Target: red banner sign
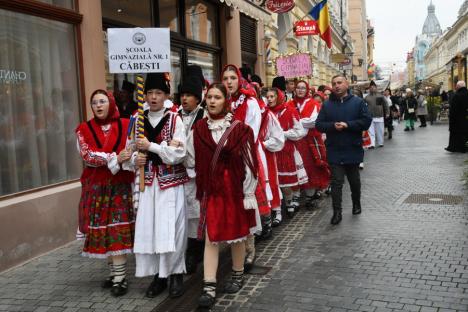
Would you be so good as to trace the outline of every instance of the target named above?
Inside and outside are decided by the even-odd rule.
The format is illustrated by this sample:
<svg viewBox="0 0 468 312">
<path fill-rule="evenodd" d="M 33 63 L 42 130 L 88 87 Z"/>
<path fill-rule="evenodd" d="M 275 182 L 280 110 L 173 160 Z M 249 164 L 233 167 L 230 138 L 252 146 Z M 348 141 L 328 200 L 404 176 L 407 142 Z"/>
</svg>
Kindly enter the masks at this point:
<svg viewBox="0 0 468 312">
<path fill-rule="evenodd" d="M 294 28 L 294 32 L 296 36 L 302 36 L 315 35 L 319 34 L 319 31 L 318 26 L 316 21 L 312 20 L 303 20 L 296 22 Z"/>
<path fill-rule="evenodd" d="M 295 5 L 294 0 L 267 0 L 266 5 L 267 9 L 272 12 L 275 13 L 285 13 L 293 9 Z"/>
</svg>

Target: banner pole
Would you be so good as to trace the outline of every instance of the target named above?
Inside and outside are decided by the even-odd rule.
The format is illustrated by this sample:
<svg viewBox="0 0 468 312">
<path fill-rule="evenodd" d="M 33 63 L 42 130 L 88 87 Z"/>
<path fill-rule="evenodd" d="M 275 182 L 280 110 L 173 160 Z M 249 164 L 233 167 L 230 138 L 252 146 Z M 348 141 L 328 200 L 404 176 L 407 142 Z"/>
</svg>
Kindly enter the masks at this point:
<svg viewBox="0 0 468 312">
<path fill-rule="evenodd" d="M 137 78 L 137 89 L 138 111 L 138 116 L 136 124 L 136 138 L 143 138 L 144 136 L 144 92 L 143 90 L 144 86 L 144 80 L 142 75 L 138 73 Z M 145 189 L 145 178 L 144 165 L 139 167 L 139 189 L 142 193 Z M 139 151 L 139 155 L 142 155 L 144 153 L 141 151 Z"/>
</svg>

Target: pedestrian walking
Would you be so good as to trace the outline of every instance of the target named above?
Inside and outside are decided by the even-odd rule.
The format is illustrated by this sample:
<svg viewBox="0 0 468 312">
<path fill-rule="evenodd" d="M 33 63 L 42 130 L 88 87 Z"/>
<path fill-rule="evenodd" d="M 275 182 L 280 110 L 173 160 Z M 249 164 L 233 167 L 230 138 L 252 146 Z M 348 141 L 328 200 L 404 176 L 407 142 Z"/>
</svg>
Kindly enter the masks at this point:
<svg viewBox="0 0 468 312">
<path fill-rule="evenodd" d="M 450 152 L 465 153 L 466 151 L 466 145 L 468 138 L 468 91 L 466 85 L 464 81 L 458 81 L 456 85 L 456 92 L 450 101 L 449 118 L 449 130 L 450 134 L 449 139 L 449 144 L 446 150 Z"/>
<path fill-rule="evenodd" d="M 136 220 L 134 249 L 136 261 L 136 277 L 154 276 L 153 280 L 147 289 L 146 296 L 152 298 L 158 295 L 166 289 L 169 283 L 169 297 L 177 297 L 183 295 L 183 275 L 186 271 L 185 260 L 185 255 L 187 235 L 187 223 L 184 184 L 190 180 L 182 163 L 186 155 L 186 139 L 185 128 L 179 114 L 163 106 L 170 93 L 170 86 L 166 75 L 162 73 L 151 73 L 147 75 L 144 87 L 144 91 L 149 108 L 144 114 L 144 137 L 136 139 L 136 147 L 145 153 L 134 153 L 132 160 L 136 167 L 144 166 L 145 189 L 140 191 L 138 180 L 135 185 L 139 199 L 138 212 Z"/>
<path fill-rule="evenodd" d="M 416 116 L 416 110 L 418 105 L 417 102 L 416 98 L 415 98 L 411 89 L 407 88 L 406 91 L 406 96 L 402 99 L 401 106 L 403 113 L 403 117 L 405 121 L 405 127 L 404 131 L 414 130 L 414 124 L 417 119 Z"/>
<path fill-rule="evenodd" d="M 131 153 L 126 147 L 129 119 L 120 119 L 118 109 L 112 93 L 99 89 L 92 93 L 90 103 L 94 117 L 90 120 L 79 125 L 76 130 L 79 151 L 85 165 L 81 177 L 82 190 L 79 208 L 79 231 L 85 235 L 85 240 L 82 254 L 91 258 L 98 258 L 107 259 L 110 271 L 109 277 L 102 284 L 102 288 L 110 288 L 112 296 L 120 296 L 125 294 L 128 288 L 126 276 L 126 254 L 132 253 L 134 234 L 134 220 L 131 184 L 134 176 L 132 171 L 121 169 L 122 164 L 130 159 Z"/>
<path fill-rule="evenodd" d="M 297 148 L 303 161 L 305 170 L 307 172 L 308 182 L 301 185 L 301 189 L 305 191 L 305 206 L 309 209 L 313 209 L 317 207 L 315 200 L 315 192 L 328 188 L 330 178 L 328 165 L 326 157 L 326 150 L 320 133 L 315 130 L 317 117 L 321 108 L 317 102 L 308 96 L 309 92 L 309 85 L 305 80 L 299 80 L 296 86 L 296 95 L 288 104 L 297 110 L 299 114 L 301 124 L 307 131 L 307 135 L 302 139 L 297 142 Z M 297 192 L 293 197 L 293 204 L 296 210 L 299 208 L 299 195 Z"/>
<path fill-rule="evenodd" d="M 252 128 L 236 119 L 230 112 L 230 103 L 227 99 L 228 91 L 224 85 L 215 83 L 209 88 L 206 98 L 208 116 L 196 124 L 193 133 L 189 135 L 187 147 L 188 153 L 186 162 L 189 167 L 194 167 L 196 172 L 197 198 L 201 204 L 201 210 L 198 236 L 205 239 L 204 266 L 204 281 L 203 292 L 199 299 L 199 307 L 208 308 L 214 306 L 216 294 L 216 277 L 218 265 L 220 243 L 227 243 L 231 246 L 232 262 L 232 272 L 230 278 L 224 287 L 224 293 L 236 293 L 243 287 L 244 278 L 245 242 L 249 234 L 253 234 L 256 228 L 256 215 L 257 203 L 255 195 L 257 181 L 256 176 L 258 164 L 256 154 L 256 148 Z"/>
<path fill-rule="evenodd" d="M 420 123 L 419 127 L 425 127 L 427 126 L 426 121 L 426 117 L 428 113 L 426 96 L 425 98 L 424 94 L 424 90 L 420 89 L 418 91 L 417 99 L 416 97 L 417 103 L 417 107 L 416 114 L 420 121 Z"/>
<path fill-rule="evenodd" d="M 385 118 L 389 111 L 387 101 L 382 95 L 377 92 L 377 87 L 376 83 L 372 80 L 369 87 L 369 94 L 364 98 L 368 106 L 368 109 L 372 116 L 372 123 L 369 129 L 369 133 L 371 140 L 371 144 L 370 149 L 376 146 L 383 147 L 384 145 L 384 138 Z"/>
<path fill-rule="evenodd" d="M 394 129 L 393 125 L 393 121 L 392 110 L 391 108 L 393 104 L 391 98 L 391 90 L 392 89 L 388 88 L 384 90 L 384 97 L 387 103 L 387 108 L 385 111 L 384 123 L 388 133 L 388 139 L 391 140 L 392 138 L 392 133 Z"/>
<path fill-rule="evenodd" d="M 353 210 L 353 214 L 361 214 L 361 185 L 360 180 L 359 165 L 363 160 L 364 151 L 362 147 L 362 132 L 367 130 L 370 126 L 372 122 L 372 118 L 368 110 L 365 102 L 361 98 L 348 94 L 349 83 L 344 75 L 340 74 L 332 78 L 332 84 L 333 92 L 329 100 L 325 102 L 318 116 L 316 123 L 316 130 L 327 133 L 327 153 L 332 175 L 331 180 L 331 189 L 333 212 L 333 216 L 331 220 L 331 224 L 336 225 L 340 223 L 342 219 L 342 189 L 344 181 L 344 176 L 346 175 L 350 185 L 352 194 Z"/>
<path fill-rule="evenodd" d="M 198 200 L 196 200 L 196 193 L 195 172 L 194 168 L 187 168 L 187 173 L 190 179 L 184 186 L 186 201 L 186 211 L 188 220 L 187 227 L 187 233 L 188 237 L 187 244 L 187 248 L 185 258 L 187 275 L 195 272 L 198 263 L 202 261 L 203 255 L 204 242 L 197 239 L 198 237 L 197 233 L 200 213 L 200 208 Z M 185 133 L 187 137 L 193 130 L 196 123 L 205 117 L 205 111 L 201 106 L 203 95 L 203 87 L 204 79 L 199 66 L 193 65 L 189 68 L 192 75 L 187 75 L 179 89 L 181 102 L 181 106 L 179 113 L 185 127 Z"/>
<path fill-rule="evenodd" d="M 286 210 L 290 213 L 294 213 L 294 206 L 291 205 L 293 194 L 292 187 L 298 187 L 299 185 L 307 183 L 308 179 L 303 167 L 302 159 L 296 148 L 296 142 L 305 137 L 307 133 L 300 122 L 300 118 L 296 109 L 286 104 L 284 92 L 276 88 L 270 88 L 267 93 L 268 109 L 275 114 L 279 121 L 286 139 L 283 148 L 276 152 L 278 178 L 278 182 L 285 200 Z M 273 207 L 273 218 L 272 227 L 279 226 L 282 222 L 282 218 L 281 207 Z"/>
</svg>

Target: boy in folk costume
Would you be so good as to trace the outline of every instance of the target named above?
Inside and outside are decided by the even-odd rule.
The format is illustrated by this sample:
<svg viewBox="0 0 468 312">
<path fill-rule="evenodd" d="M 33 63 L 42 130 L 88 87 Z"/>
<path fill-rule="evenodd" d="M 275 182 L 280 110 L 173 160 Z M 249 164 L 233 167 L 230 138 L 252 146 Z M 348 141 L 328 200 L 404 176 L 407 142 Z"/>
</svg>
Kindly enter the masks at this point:
<svg viewBox="0 0 468 312">
<path fill-rule="evenodd" d="M 307 175 L 304 170 L 302 160 L 295 146 L 297 141 L 305 137 L 307 133 L 299 121 L 300 119 L 297 110 L 285 103 L 285 96 L 283 92 L 276 88 L 270 88 L 267 93 L 268 108 L 278 119 L 282 128 L 286 140 L 283 149 L 275 153 L 277 162 L 279 185 L 285 198 L 287 211 L 291 216 L 294 212 L 294 208 L 291 204 L 293 193 L 292 187 L 297 187 L 301 184 L 307 183 Z M 282 222 L 281 208 L 276 208 L 274 212 L 273 226 L 279 226 Z"/>
<path fill-rule="evenodd" d="M 146 292 L 146 296 L 152 298 L 161 293 L 167 286 L 169 277 L 169 297 L 176 297 L 183 294 L 183 275 L 186 271 L 185 262 L 186 234 L 187 218 L 186 220 L 184 185 L 189 179 L 185 168 L 182 163 L 186 155 L 186 137 L 184 124 L 178 114 L 164 108 L 164 103 L 170 92 L 170 88 L 167 76 L 161 73 L 149 73 L 146 78 L 144 90 L 149 108 L 144 114 L 144 138 L 136 139 L 136 148 L 147 153 L 133 153 L 132 162 L 138 167 L 145 166 L 145 190 L 139 192 L 139 202 L 136 222 L 134 250 L 136 259 L 136 276 L 141 277 L 154 275 L 154 279 Z"/>
<path fill-rule="evenodd" d="M 232 257 L 232 274 L 223 291 L 227 293 L 236 293 L 242 288 L 244 281 L 245 239 L 256 229 L 256 213 L 257 203 L 255 198 L 257 163 L 255 152 L 255 146 L 252 129 L 244 123 L 234 119 L 229 110 L 230 104 L 227 100 L 227 90 L 223 84 L 212 84 L 208 90 L 206 98 L 208 117 L 203 119 L 196 124 L 193 133 L 189 134 L 187 145 L 187 153 L 186 166 L 195 168 L 196 178 L 197 198 L 200 202 L 200 209 L 199 238 L 205 238 L 204 267 L 204 283 L 203 292 L 199 299 L 199 307 L 208 308 L 214 306 L 216 294 L 216 278 L 219 256 L 219 243 L 224 242 L 230 244 Z"/>
<path fill-rule="evenodd" d="M 112 296 L 121 296 L 127 292 L 126 268 L 126 254 L 131 253 L 133 248 L 134 226 L 134 216 L 132 204 L 132 194 L 131 185 L 134 175 L 132 171 L 122 170 L 121 165 L 130 158 L 131 152 L 126 149 L 127 130 L 129 126 L 129 119 L 119 119 L 119 112 L 112 93 L 98 89 L 92 93 L 90 102 L 94 118 L 79 125 L 76 130 L 78 141 L 78 148 L 85 165 L 81 178 L 82 192 L 79 208 L 79 231 L 85 235 L 85 241 L 83 249 L 83 255 L 93 258 L 107 258 L 110 269 L 110 275 L 102 284 L 102 288 L 110 288 Z"/>
<path fill-rule="evenodd" d="M 306 196 L 306 207 L 312 209 L 316 207 L 314 194 L 316 190 L 321 190 L 327 188 L 330 180 L 330 173 L 326 159 L 325 147 L 321 135 L 315 128 L 315 123 L 321 106 L 314 100 L 308 96 L 309 92 L 309 84 L 305 81 L 301 80 L 296 83 L 296 93 L 294 99 L 288 103 L 296 108 L 299 114 L 301 123 L 308 133 L 304 138 L 297 142 L 297 147 L 304 163 L 304 167 L 307 173 L 308 179 L 308 183 L 300 187 L 305 190 Z"/>
<path fill-rule="evenodd" d="M 196 123 L 205 117 L 205 111 L 200 105 L 203 98 L 203 84 L 205 81 L 202 74 L 202 70 L 199 66 L 193 65 L 187 68 L 188 73 L 186 78 L 183 82 L 179 89 L 181 106 L 179 112 L 185 127 L 185 132 L 187 136 L 192 132 Z M 198 237 L 197 233 L 200 213 L 200 207 L 199 202 L 196 198 L 196 193 L 195 172 L 194 168 L 187 168 L 187 172 L 191 180 L 185 184 L 185 189 L 188 223 L 187 231 L 188 233 L 188 241 L 186 253 L 186 264 L 187 274 L 195 273 L 197 265 L 203 258 L 203 254 L 204 242 L 197 239 Z"/>
</svg>

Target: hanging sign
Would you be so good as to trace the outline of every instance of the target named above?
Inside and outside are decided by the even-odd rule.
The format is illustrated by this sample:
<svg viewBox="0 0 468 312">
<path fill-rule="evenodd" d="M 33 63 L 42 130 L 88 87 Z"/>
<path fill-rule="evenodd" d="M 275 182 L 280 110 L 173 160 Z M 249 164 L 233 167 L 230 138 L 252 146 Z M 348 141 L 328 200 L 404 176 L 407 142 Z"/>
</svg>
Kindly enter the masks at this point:
<svg viewBox="0 0 468 312">
<path fill-rule="evenodd" d="M 108 28 L 108 47 L 109 69 L 110 73 L 139 73 L 162 72 L 171 72 L 170 51 L 170 33 L 169 28 Z"/>
<path fill-rule="evenodd" d="M 300 54 L 295 54 L 276 58 L 276 62 L 277 76 L 283 76 L 287 79 L 292 78 L 310 76 L 312 73 L 312 62 L 309 54 L 305 53 L 298 53 Z"/>
<path fill-rule="evenodd" d="M 296 22 L 294 28 L 294 32 L 296 36 L 302 36 L 315 35 L 319 34 L 318 25 L 317 27 L 317 22 L 313 20 L 303 20 Z"/>
<path fill-rule="evenodd" d="M 293 9 L 295 5 L 294 0 L 267 0 L 266 5 L 267 9 L 272 12 L 275 13 L 284 13 L 288 12 Z"/>
</svg>

